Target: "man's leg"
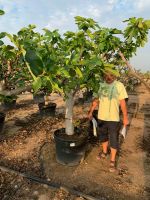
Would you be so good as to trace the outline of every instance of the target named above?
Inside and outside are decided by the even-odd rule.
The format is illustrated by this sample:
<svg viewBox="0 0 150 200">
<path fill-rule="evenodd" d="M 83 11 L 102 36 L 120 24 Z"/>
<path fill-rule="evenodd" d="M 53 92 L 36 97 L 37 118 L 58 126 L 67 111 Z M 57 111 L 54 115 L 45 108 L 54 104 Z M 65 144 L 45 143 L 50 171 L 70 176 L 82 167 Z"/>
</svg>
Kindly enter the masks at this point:
<svg viewBox="0 0 150 200">
<path fill-rule="evenodd" d="M 111 152 L 110 161 L 110 166 L 109 170 L 110 172 L 114 172 L 115 171 L 116 163 L 116 154 L 118 149 L 119 143 L 118 137 L 119 133 L 119 123 L 117 122 L 110 122 L 109 126 L 110 140 L 110 148 Z"/>
<path fill-rule="evenodd" d="M 99 153 L 97 157 L 98 160 L 102 158 L 105 158 L 107 156 L 108 148 L 108 138 L 109 140 L 108 135 L 107 126 L 106 122 L 99 120 L 98 121 L 99 138 L 100 142 L 102 145 L 102 152 Z"/>
<path fill-rule="evenodd" d="M 108 150 L 108 141 L 104 142 L 102 144 L 103 153 L 107 154 Z"/>
<path fill-rule="evenodd" d="M 111 172 L 115 172 L 116 170 L 116 157 L 117 149 L 111 148 L 110 147 L 111 151 L 110 164 L 109 171 Z"/>
<path fill-rule="evenodd" d="M 115 149 L 111 147 L 110 150 L 111 148 L 111 156 L 110 160 L 112 161 L 116 161 L 116 157 L 117 149 Z"/>
<path fill-rule="evenodd" d="M 99 152 L 97 158 L 99 160 L 102 158 L 106 158 L 108 151 L 108 141 L 104 142 L 102 142 L 102 152 Z"/>
</svg>

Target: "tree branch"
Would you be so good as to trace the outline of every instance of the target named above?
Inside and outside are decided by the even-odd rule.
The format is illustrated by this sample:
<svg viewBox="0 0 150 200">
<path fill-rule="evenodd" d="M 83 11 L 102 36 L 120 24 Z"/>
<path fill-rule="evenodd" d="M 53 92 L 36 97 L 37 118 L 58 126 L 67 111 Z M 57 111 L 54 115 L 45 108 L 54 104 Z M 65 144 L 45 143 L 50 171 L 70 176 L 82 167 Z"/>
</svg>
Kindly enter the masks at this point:
<svg viewBox="0 0 150 200">
<path fill-rule="evenodd" d="M 15 90 L 9 90 L 11 91 L 7 90 L 0 91 L 0 95 L 9 96 L 13 95 L 17 95 L 23 92 L 27 91 L 31 91 L 32 87 L 33 86 L 30 85 L 26 86 L 14 89 Z"/>
<path fill-rule="evenodd" d="M 131 65 L 126 59 L 127 58 L 125 58 L 123 53 L 119 52 L 119 54 L 122 59 L 126 64 L 129 69 L 131 74 L 138 79 L 145 85 L 149 92 L 150 92 L 150 86 L 145 82 L 141 76 L 139 76 Z"/>
</svg>

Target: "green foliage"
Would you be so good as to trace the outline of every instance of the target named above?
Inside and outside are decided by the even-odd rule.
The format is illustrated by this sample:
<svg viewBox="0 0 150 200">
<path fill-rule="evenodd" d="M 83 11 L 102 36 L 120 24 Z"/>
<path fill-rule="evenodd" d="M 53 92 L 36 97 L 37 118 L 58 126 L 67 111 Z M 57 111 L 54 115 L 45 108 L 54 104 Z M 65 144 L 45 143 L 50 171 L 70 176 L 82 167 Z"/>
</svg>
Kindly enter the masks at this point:
<svg viewBox="0 0 150 200">
<path fill-rule="evenodd" d="M 145 20 L 142 18 L 136 18 L 134 17 L 124 21 L 128 23 L 124 31 L 114 28 L 110 28 L 100 27 L 97 22 L 90 18 L 86 18 L 76 15 L 75 20 L 78 30 L 75 32 L 68 31 L 61 37 L 58 30 L 51 31 L 47 29 L 43 29 L 44 33 L 42 34 L 35 31 L 36 25 L 30 25 L 21 29 L 16 35 L 11 35 L 7 33 L 1 33 L 0 38 L 6 35 L 12 42 L 15 46 L 15 49 L 10 46 L 5 47 L 5 51 L 9 51 L 5 55 L 7 59 L 11 59 L 15 56 L 14 53 L 21 58 L 24 65 L 29 73 L 25 75 L 30 78 L 35 92 L 44 88 L 50 92 L 53 90 L 65 93 L 67 93 L 72 90 L 76 93 L 80 88 L 86 87 L 96 91 L 103 74 L 105 71 L 109 71 L 117 76 L 119 76 L 116 66 L 119 68 L 124 67 L 124 63 L 118 53 L 120 50 L 128 60 L 131 56 L 136 53 L 138 47 L 143 46 L 147 41 L 147 37 L 150 26 L 150 20 Z"/>
<path fill-rule="evenodd" d="M 130 18 L 124 22 L 128 23 L 124 31 L 114 28 L 110 28 L 100 27 L 93 19 L 76 16 L 75 18 L 75 22 L 78 28 L 76 32 L 67 31 L 63 36 L 60 35 L 58 30 L 51 31 L 47 29 L 43 29 L 44 33 L 35 32 L 36 25 L 30 25 L 21 29 L 17 34 L 12 35 L 8 33 L 0 33 L 0 39 L 7 36 L 13 44 L 12 46 L 3 44 L 2 40 L 0 40 L 0 78 L 6 82 L 10 89 L 12 84 L 16 86 L 18 84 L 32 84 L 35 95 L 39 91 L 43 91 L 50 94 L 53 90 L 63 94 L 67 101 L 73 98 L 68 99 L 68 94 L 76 95 L 76 92 L 83 88 L 97 93 L 99 89 L 99 83 L 103 81 L 103 74 L 109 71 L 118 77 L 120 72 L 121 76 L 123 70 L 125 71 L 124 76 L 128 76 L 128 72 L 124 66 L 125 64 L 118 52 L 122 52 L 126 59 L 131 58 L 136 52 L 138 47 L 143 47 L 147 41 L 147 37 L 150 26 L 150 20 L 145 20 L 142 18 Z M 131 83 L 128 80 L 127 83 Z"/>
<path fill-rule="evenodd" d="M 43 72 L 44 67 L 41 57 L 38 55 L 37 54 L 34 50 L 28 50 L 26 53 L 25 58 L 26 60 L 29 64 L 31 69 L 34 74 L 35 75 L 37 76 L 42 74 Z"/>
<path fill-rule="evenodd" d="M 40 88 L 41 90 L 42 82 L 40 77 L 37 77 L 34 81 L 32 85 L 33 85 L 33 89 L 36 94 L 39 90 Z"/>
<path fill-rule="evenodd" d="M 18 96 L 14 95 L 8 96 L 0 95 L 0 102 L 5 103 L 10 103 L 18 98 L 16 97 Z"/>
<path fill-rule="evenodd" d="M 6 35 L 6 33 L 5 32 L 1 32 L 0 35 L 0 39 L 4 38 Z"/>
<path fill-rule="evenodd" d="M 126 50 L 122 52 L 126 53 L 125 54 L 127 58 L 131 57 L 133 52 L 135 54 L 138 47 L 144 47 L 145 44 L 148 40 L 148 32 L 150 28 L 150 20 L 145 20 L 142 18 L 137 18 L 133 17 L 126 20 L 123 22 L 128 22 L 128 24 L 125 30 L 124 29 L 124 34 L 125 40 L 124 47 L 122 47 Z"/>
<path fill-rule="evenodd" d="M 4 15 L 6 13 L 2 10 L 0 10 L 0 15 Z"/>
<path fill-rule="evenodd" d="M 4 80 L 5 82 L 5 88 L 9 90 L 10 90 L 15 87 L 19 87 L 25 85 L 26 81 L 28 81 L 30 78 L 29 74 L 25 66 L 24 67 L 24 62 L 19 52 L 14 46 L 4 44 L 0 46 L 0 80 Z"/>
<path fill-rule="evenodd" d="M 1 39 L 0 41 L 0 45 L 1 47 L 4 43 Z"/>
<path fill-rule="evenodd" d="M 87 31 L 89 28 L 94 29 L 97 27 L 100 27 L 98 25 L 93 19 L 89 18 L 85 18 L 80 16 L 76 16 L 75 18 L 75 22 L 77 25 L 79 29 L 80 30 Z"/>
</svg>

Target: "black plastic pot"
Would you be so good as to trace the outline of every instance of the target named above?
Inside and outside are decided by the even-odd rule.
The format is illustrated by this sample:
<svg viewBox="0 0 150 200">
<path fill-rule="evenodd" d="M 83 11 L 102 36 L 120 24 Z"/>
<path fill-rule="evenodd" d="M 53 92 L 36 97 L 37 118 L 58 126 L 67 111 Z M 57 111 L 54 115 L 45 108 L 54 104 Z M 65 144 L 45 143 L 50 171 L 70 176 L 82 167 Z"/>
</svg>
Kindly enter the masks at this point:
<svg viewBox="0 0 150 200">
<path fill-rule="evenodd" d="M 56 147 L 56 161 L 61 164 L 63 165 L 72 166 L 78 165 L 84 158 L 87 147 L 88 136 L 84 134 L 85 135 L 81 135 L 80 133 L 80 137 L 78 134 L 74 134 L 73 136 L 69 136 L 65 134 L 65 129 L 63 128 L 61 129 L 59 129 L 54 132 L 54 136 Z"/>
<path fill-rule="evenodd" d="M 44 96 L 45 96 L 44 92 L 40 92 L 34 95 L 33 96 L 34 102 L 38 104 L 40 103 L 44 103 L 45 105 L 45 101 Z"/>
<path fill-rule="evenodd" d="M 55 116 L 56 110 L 56 103 L 50 103 L 46 105 L 45 105 L 42 103 L 40 103 L 39 105 L 38 103 L 40 114 L 45 115 L 51 116 Z"/>
<path fill-rule="evenodd" d="M 0 133 L 2 133 L 4 128 L 5 117 L 5 113 L 1 112 L 0 113 Z"/>
</svg>

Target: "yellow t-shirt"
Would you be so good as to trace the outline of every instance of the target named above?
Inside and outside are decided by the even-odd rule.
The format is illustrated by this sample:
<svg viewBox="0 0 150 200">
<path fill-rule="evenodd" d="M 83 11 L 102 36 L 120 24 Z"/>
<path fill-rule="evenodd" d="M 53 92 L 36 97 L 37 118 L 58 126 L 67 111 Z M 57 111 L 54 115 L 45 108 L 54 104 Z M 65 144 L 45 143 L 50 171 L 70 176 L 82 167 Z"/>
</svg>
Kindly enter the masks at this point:
<svg viewBox="0 0 150 200">
<path fill-rule="evenodd" d="M 121 82 L 117 81 L 115 81 L 111 84 L 103 83 L 100 84 L 100 88 L 98 93 L 99 97 L 100 105 L 99 103 L 98 119 L 106 121 L 118 121 L 120 120 L 119 113 L 119 106 L 120 102 L 119 101 L 123 99 L 128 98 L 128 96 L 126 90 L 124 86 Z"/>
</svg>

